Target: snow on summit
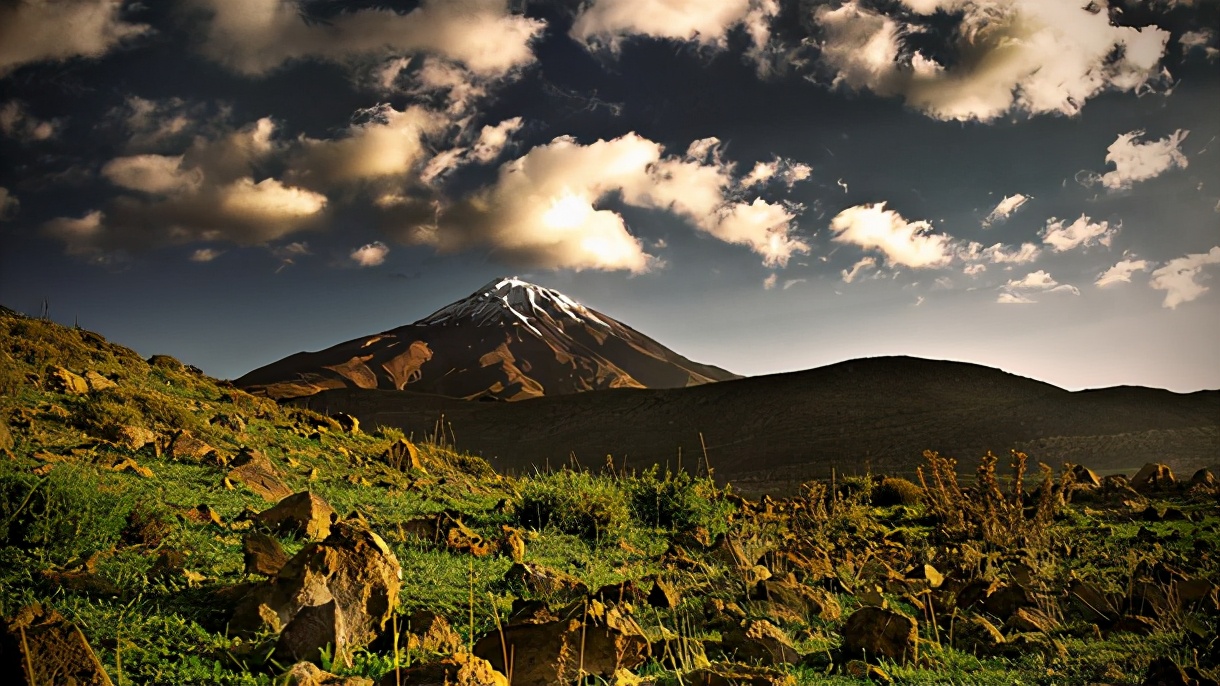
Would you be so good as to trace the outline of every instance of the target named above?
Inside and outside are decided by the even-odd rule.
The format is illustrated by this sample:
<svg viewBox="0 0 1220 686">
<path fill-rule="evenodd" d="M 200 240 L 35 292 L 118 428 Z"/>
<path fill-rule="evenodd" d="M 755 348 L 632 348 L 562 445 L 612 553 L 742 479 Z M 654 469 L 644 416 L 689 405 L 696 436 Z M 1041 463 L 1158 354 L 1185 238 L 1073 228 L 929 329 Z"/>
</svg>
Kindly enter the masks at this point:
<svg viewBox="0 0 1220 686">
<path fill-rule="evenodd" d="M 541 332 L 532 324 L 539 319 L 568 320 L 578 323 L 593 323 L 606 327 L 610 327 L 584 306 L 556 290 L 542 287 L 514 277 L 504 277 L 493 280 L 466 298 L 446 306 L 418 321 L 418 325 L 461 323 L 472 323 L 477 326 L 493 325 L 519 322 L 541 336 Z"/>
</svg>

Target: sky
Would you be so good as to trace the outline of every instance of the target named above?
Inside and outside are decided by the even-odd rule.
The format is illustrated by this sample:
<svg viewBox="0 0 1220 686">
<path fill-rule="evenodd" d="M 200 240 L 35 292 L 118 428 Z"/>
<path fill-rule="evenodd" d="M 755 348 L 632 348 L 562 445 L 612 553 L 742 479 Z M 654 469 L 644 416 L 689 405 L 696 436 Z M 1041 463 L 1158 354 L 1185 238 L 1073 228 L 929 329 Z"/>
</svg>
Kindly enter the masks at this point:
<svg viewBox="0 0 1220 686">
<path fill-rule="evenodd" d="M 311 0 L 0 0 L 0 305 L 96 331 L 145 355 L 164 352 L 227 379 L 283 357 L 408 324 L 506 274 L 557 289 L 693 359 L 752 376 L 808 368 L 860 357 L 896 354 L 976 362 L 1072 389 L 1131 384 L 1190 391 L 1220 386 L 1220 3 L 1213 0 L 1074 2 L 1055 0 Z"/>
</svg>

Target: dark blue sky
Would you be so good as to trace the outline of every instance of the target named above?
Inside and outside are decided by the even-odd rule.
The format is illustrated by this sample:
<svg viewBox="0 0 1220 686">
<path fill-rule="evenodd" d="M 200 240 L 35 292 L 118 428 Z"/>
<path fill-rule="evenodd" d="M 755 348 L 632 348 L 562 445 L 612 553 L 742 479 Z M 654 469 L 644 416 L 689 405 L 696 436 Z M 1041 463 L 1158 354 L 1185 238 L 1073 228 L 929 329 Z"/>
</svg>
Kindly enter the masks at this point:
<svg viewBox="0 0 1220 686">
<path fill-rule="evenodd" d="M 150 4 L 63 0 L 0 4 L 0 303 L 36 315 L 45 299 L 55 320 L 83 325 L 147 354 L 168 352 L 219 377 L 234 377 L 277 358 L 412 322 L 501 274 L 519 274 L 614 316 L 689 357 L 745 374 L 778 372 L 878 354 L 908 354 L 983 363 L 1071 388 L 1129 383 L 1189 390 L 1220 387 L 1220 294 L 1211 286 L 1220 267 L 1220 4 L 1174 0 L 1084 8 L 1046 0 L 860 0 L 844 3 L 779 0 L 594 0 L 590 2 L 180 0 Z"/>
</svg>

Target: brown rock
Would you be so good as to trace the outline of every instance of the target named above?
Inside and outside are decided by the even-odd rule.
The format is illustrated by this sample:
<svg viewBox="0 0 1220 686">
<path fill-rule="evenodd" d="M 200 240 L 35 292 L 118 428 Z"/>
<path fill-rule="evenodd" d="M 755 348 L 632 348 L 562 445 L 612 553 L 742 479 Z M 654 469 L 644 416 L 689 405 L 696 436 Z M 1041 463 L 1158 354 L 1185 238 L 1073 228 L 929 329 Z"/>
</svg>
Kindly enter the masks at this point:
<svg viewBox="0 0 1220 686">
<path fill-rule="evenodd" d="M 681 601 L 681 595 L 674 586 L 658 576 L 654 580 L 653 587 L 647 599 L 650 606 L 655 608 L 670 609 L 677 607 Z"/>
<path fill-rule="evenodd" d="M 647 597 L 634 581 L 627 580 L 618 583 L 605 585 L 593 593 L 593 597 L 605 603 L 636 603 L 647 599 Z"/>
<path fill-rule="evenodd" d="M 405 471 L 414 470 L 427 472 L 424 467 L 419 449 L 412 443 L 404 438 L 392 443 L 389 447 L 380 457 L 381 461 L 394 469 Z"/>
<path fill-rule="evenodd" d="M 998 628 L 985 618 L 976 616 L 963 620 L 958 620 L 954 628 L 954 642 L 957 649 L 964 652 L 978 656 L 987 656 L 994 655 L 998 648 L 1005 643 L 1005 638 Z"/>
<path fill-rule="evenodd" d="M 362 677 L 351 676 L 347 677 L 341 677 L 322 670 L 310 662 L 298 662 L 276 683 L 282 683 L 286 686 L 373 686 L 373 681 Z"/>
<path fill-rule="evenodd" d="M 14 446 L 14 439 L 7 421 L 0 417 L 0 450 L 11 450 Z"/>
<path fill-rule="evenodd" d="M 1187 485 L 1189 490 L 1193 493 L 1213 493 L 1220 489 L 1220 483 L 1212 473 L 1207 468 L 1201 468 L 1194 473 Z"/>
<path fill-rule="evenodd" d="M 1110 628 L 1110 633 L 1124 632 L 1139 635 L 1149 635 L 1157 630 L 1156 624 L 1153 620 L 1146 617 L 1138 616 L 1122 616 Z"/>
<path fill-rule="evenodd" d="M 1056 622 L 1039 609 L 1022 607 L 1016 609 L 1005 623 L 1005 627 L 1013 631 L 1020 633 L 1038 632 L 1049 633 L 1057 626 Z"/>
<path fill-rule="evenodd" d="M 336 511 L 320 496 L 309 491 L 305 491 L 288 496 L 281 500 L 273 507 L 257 515 L 257 521 L 262 525 L 278 533 L 299 536 L 312 540 L 320 540 L 329 536 L 331 523 L 338 517 Z"/>
<path fill-rule="evenodd" d="M 755 585 L 750 595 L 751 599 L 767 601 L 784 606 L 795 611 L 805 619 L 816 618 L 831 621 L 839 619 L 842 611 L 840 605 L 830 593 L 786 580 L 766 580 Z"/>
<path fill-rule="evenodd" d="M 855 679 L 861 679 L 883 684 L 889 684 L 893 681 L 886 672 L 878 667 L 859 660 L 853 660 L 848 662 L 844 665 L 843 670 L 846 675 Z"/>
<path fill-rule="evenodd" d="M 71 395 L 83 395 L 90 391 L 87 381 L 81 376 L 61 367 L 55 367 L 49 372 L 47 384 L 50 390 Z"/>
<path fill-rule="evenodd" d="M 108 432 L 112 441 L 121 447 L 133 452 L 137 451 L 150 444 L 155 447 L 157 443 L 157 433 L 142 427 L 127 425 L 115 427 Z"/>
<path fill-rule="evenodd" d="M 753 568 L 753 564 L 746 556 L 739 542 L 725 534 L 720 534 L 708 552 L 708 557 L 734 569 L 743 570 Z"/>
<path fill-rule="evenodd" d="M 684 682 L 696 686 L 795 686 L 797 682 L 794 676 L 770 669 L 764 668 L 753 668 L 735 665 L 731 667 L 716 667 L 698 670 L 689 674 L 684 678 Z"/>
<path fill-rule="evenodd" d="M 238 434 L 244 433 L 247 428 L 246 422 L 240 415 L 225 413 L 214 415 L 209 421 L 210 424 L 221 427 Z"/>
<path fill-rule="evenodd" d="M 917 643 L 917 625 L 914 619 L 892 610 L 875 607 L 863 607 L 849 616 L 842 630 L 844 651 L 849 655 L 863 655 L 870 658 L 884 657 L 904 663 L 918 658 Z"/>
<path fill-rule="evenodd" d="M 1165 586 L 1159 583 L 1148 581 L 1137 581 L 1132 584 L 1127 598 L 1126 609 L 1128 614 L 1160 619 L 1173 609 Z"/>
<path fill-rule="evenodd" d="M 462 653 L 450 656 L 439 662 L 417 666 L 401 670 L 398 675 L 393 671 L 385 675 L 378 686 L 396 686 L 400 684 L 412 686 L 508 686 L 508 679 L 487 661 L 475 656 Z M 527 683 L 514 678 L 514 684 L 522 685 Z"/>
<path fill-rule="evenodd" d="M 212 524 L 218 526 L 224 526 L 224 522 L 220 515 L 207 504 L 200 504 L 198 506 L 179 511 L 179 515 L 188 521 L 200 524 Z"/>
<path fill-rule="evenodd" d="M 1138 492 L 1144 492 L 1164 490 L 1175 485 L 1176 481 L 1172 471 L 1167 465 L 1159 463 L 1148 463 L 1132 478 L 1130 484 L 1132 488 Z"/>
<path fill-rule="evenodd" d="M 524 535 L 521 530 L 505 525 L 501 525 L 501 536 L 499 540 L 499 549 L 501 554 L 509 558 L 515 562 L 522 562 L 525 556 L 526 550 Z"/>
<path fill-rule="evenodd" d="M 276 650 L 276 660 L 318 660 L 322 648 L 331 646 L 337 659 L 346 662 L 351 651 L 367 645 L 384 629 L 397 602 L 401 573 L 398 561 L 382 539 L 367 529 L 348 522 L 332 524 L 331 533 L 323 542 L 309 544 L 283 566 L 275 578 L 257 586 L 240 602 L 230 623 L 231 628 L 242 633 L 280 632 Z"/>
<path fill-rule="evenodd" d="M 983 603 L 984 609 L 990 614 L 1006 621 L 1018 608 L 1036 607 L 1036 599 L 1028 589 L 1016 584 L 1003 585 L 987 596 Z"/>
<path fill-rule="evenodd" d="M 89 370 L 84 373 L 84 378 L 90 391 L 96 392 L 111 388 L 117 387 L 116 383 L 108 378 L 93 370 Z"/>
<path fill-rule="evenodd" d="M 0 637 L 0 655 L 6 655 L 6 683 L 24 686 L 42 686 L 50 684 L 62 684 L 66 686 L 112 686 L 112 682 L 81 631 L 56 611 L 38 604 L 23 606 L 13 617 L 3 621 L 3 633 Z"/>
<path fill-rule="evenodd" d="M 445 531 L 445 544 L 453 552 L 469 554 L 475 557 L 485 557 L 491 555 L 499 547 L 484 539 L 458 519 L 447 516 L 442 524 Z"/>
<path fill-rule="evenodd" d="M 569 598 L 586 595 L 588 591 L 587 586 L 580 580 L 563 572 L 533 563 L 516 563 L 505 573 L 504 580 L 512 586 L 521 587 L 533 596 L 546 598 L 559 597 Z"/>
<path fill-rule="evenodd" d="M 1105 623 L 1113 622 L 1119 616 L 1118 603 L 1121 599 L 1102 591 L 1096 585 L 1086 582 L 1074 580 L 1069 588 L 1069 597 L 1074 605 L 1087 620 Z"/>
<path fill-rule="evenodd" d="M 1145 674 L 1143 686 L 1195 686 L 1195 681 L 1179 666 L 1168 657 L 1158 657 L 1151 662 Z"/>
<path fill-rule="evenodd" d="M 202 461 L 216 454 L 215 448 L 198 438 L 192 435 L 190 431 L 183 429 L 174 436 L 168 451 L 171 457 L 179 460 Z"/>
<path fill-rule="evenodd" d="M 1099 476 L 1093 471 L 1081 465 L 1073 465 L 1071 471 L 1075 487 L 1087 490 L 1096 490 L 1102 488 L 1102 482 Z"/>
<path fill-rule="evenodd" d="M 711 664 L 707 657 L 703 642 L 695 639 L 683 637 L 675 637 L 654 642 L 651 647 L 651 652 L 654 658 L 664 667 L 684 673 L 697 669 L 710 668 Z"/>
<path fill-rule="evenodd" d="M 356 434 L 360 432 L 359 426 L 360 424 L 358 418 L 346 413 L 336 413 L 329 416 L 338 424 L 341 431 L 351 434 Z"/>
<path fill-rule="evenodd" d="M 409 616 L 398 621 L 400 651 L 422 651 L 435 654 L 449 655 L 464 652 L 464 643 L 462 637 L 454 631 L 449 622 L 442 616 L 427 610 L 418 610 Z M 388 629 L 370 645 L 370 650 L 389 653 L 393 651 L 393 633 Z"/>
<path fill-rule="evenodd" d="M 271 461 L 261 452 L 251 449 L 244 449 L 230 464 L 232 468 L 227 477 L 233 482 L 244 484 L 253 492 L 268 501 L 277 502 L 293 494 L 292 490 L 280 480 L 278 473 Z"/>
<path fill-rule="evenodd" d="M 800 662 L 801 657 L 783 631 L 766 620 L 748 620 L 744 625 L 723 635 L 719 648 L 726 658 L 734 662 L 773 664 L 795 664 Z"/>
<path fill-rule="evenodd" d="M 271 577 L 275 577 L 289 559 L 278 540 L 266 534 L 255 532 L 248 532 L 243 537 L 243 555 L 246 572 Z"/>
</svg>

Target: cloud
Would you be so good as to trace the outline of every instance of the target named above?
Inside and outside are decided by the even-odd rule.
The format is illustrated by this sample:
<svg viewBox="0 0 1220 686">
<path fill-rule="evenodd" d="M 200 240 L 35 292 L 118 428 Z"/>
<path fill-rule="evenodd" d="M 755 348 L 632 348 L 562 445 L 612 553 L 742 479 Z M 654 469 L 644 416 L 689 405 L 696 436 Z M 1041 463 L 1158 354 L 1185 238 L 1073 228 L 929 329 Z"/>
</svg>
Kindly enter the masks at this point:
<svg viewBox="0 0 1220 686">
<path fill-rule="evenodd" d="M 211 248 L 202 248 L 194 250 L 188 259 L 193 262 L 202 263 L 210 262 L 224 254 L 224 251 Z"/>
<path fill-rule="evenodd" d="M 866 250 L 880 251 L 890 265 L 897 265 L 915 268 L 930 268 L 946 266 L 953 258 L 952 238 L 946 235 L 932 233 L 932 225 L 926 221 L 908 221 L 895 211 L 885 209 L 885 202 L 871 205 L 859 205 L 843 210 L 831 220 L 830 228 L 834 234 L 832 241 L 854 244 Z"/>
<path fill-rule="evenodd" d="M 1154 27 L 1137 28 L 1111 25 L 1107 11 L 1093 11 L 1076 3 L 1048 2 L 1044 0 L 908 0 L 905 10 L 886 15 L 856 1 L 818 8 L 812 17 L 821 34 L 821 60 L 836 85 L 904 98 L 908 105 L 935 119 L 990 121 L 1010 113 L 1075 115 L 1087 100 L 1107 89 L 1127 91 L 1146 89 L 1164 77 L 1160 65 L 1170 33 Z M 945 37 L 936 51 L 922 52 L 918 44 Z M 947 17 L 958 24 L 947 32 L 943 24 Z M 940 53 L 953 55 L 951 60 L 938 61 Z"/>
<path fill-rule="evenodd" d="M 769 276 L 764 279 L 763 285 L 765 290 L 773 290 L 776 286 L 778 281 L 778 277 L 776 273 L 772 272 Z"/>
<path fill-rule="evenodd" d="M 99 58 L 125 41 L 149 31 L 149 26 L 129 23 L 123 20 L 124 3 L 111 0 L 27 0 L 0 4 L 0 78 L 24 64 L 46 61 L 63 61 L 76 57 Z"/>
<path fill-rule="evenodd" d="M 460 64 L 479 77 L 498 77 L 534 62 L 531 43 L 544 29 L 544 22 L 511 13 L 508 0 L 424 0 L 419 7 L 403 15 L 387 9 L 366 9 L 342 12 L 322 22 L 307 22 L 301 17 L 301 3 L 282 0 L 191 0 L 194 5 L 211 14 L 201 48 L 204 55 L 240 73 L 258 77 L 293 60 L 313 59 L 344 63 L 360 58 L 400 57 L 406 54 L 429 53 Z"/>
<path fill-rule="evenodd" d="M 779 11 L 779 4 L 773 0 L 718 0 L 712 3 L 705 0 L 594 0 L 582 8 L 575 20 L 570 32 L 571 37 L 591 47 L 603 46 L 617 52 L 624 38 L 637 36 L 693 42 L 707 46 L 724 47 L 730 29 L 743 26 L 757 50 L 766 45 L 770 37 L 770 21 Z"/>
<path fill-rule="evenodd" d="M 470 155 L 473 160 L 485 164 L 493 161 L 500 156 L 513 134 L 522 127 L 523 121 L 521 117 L 514 117 L 503 121 L 496 125 L 487 125 L 483 127 L 477 140 L 473 146 Z"/>
<path fill-rule="evenodd" d="M 1216 48 L 1217 38 L 1217 32 L 1206 28 L 1202 28 L 1197 30 L 1184 32 L 1178 39 L 1184 53 L 1197 50 L 1202 51 L 1208 60 L 1214 60 L 1220 56 L 1220 49 Z"/>
<path fill-rule="evenodd" d="M 963 269 L 963 274 L 970 276 L 975 276 L 986 271 L 987 267 L 983 264 L 977 263 L 975 264 L 968 264 Z"/>
<path fill-rule="evenodd" d="M 995 224 L 1004 222 L 1021 207 L 1030 200 L 1029 196 L 1018 193 L 1011 196 L 1005 196 L 988 215 L 983 222 L 983 227 L 989 227 Z"/>
<path fill-rule="evenodd" d="M 807 279 L 801 278 L 791 279 L 785 280 L 782 286 L 782 290 L 787 290 L 796 285 L 807 282 Z"/>
<path fill-rule="evenodd" d="M 1130 283 L 1133 273 L 1147 271 L 1151 268 L 1152 264 L 1145 260 L 1123 259 L 1097 277 L 1094 284 L 1098 287 L 1104 287 L 1120 283 Z"/>
<path fill-rule="evenodd" d="M 17 198 L 5 187 L 0 187 L 0 221 L 6 221 L 11 219 L 18 211 L 20 204 Z"/>
<path fill-rule="evenodd" d="M 434 112 L 418 106 L 409 106 L 400 112 L 387 105 L 380 105 L 358 112 L 342 137 L 334 139 L 315 139 L 303 136 L 297 141 L 298 151 L 289 177 L 292 181 L 316 190 L 323 190 L 339 185 L 389 177 L 399 177 L 415 169 L 429 153 L 424 138 L 443 129 L 446 122 Z"/>
<path fill-rule="evenodd" d="M 352 251 L 349 257 L 352 262 L 362 268 L 382 265 L 391 250 L 384 243 L 377 241 L 363 246 Z"/>
<path fill-rule="evenodd" d="M 275 125 L 268 118 L 211 139 L 199 137 L 179 156 L 144 154 L 114 158 L 102 166 L 102 176 L 122 191 L 102 208 L 78 218 L 60 217 L 43 224 L 44 233 L 64 242 L 68 253 L 98 259 L 113 251 L 134 251 L 169 244 L 180 244 L 195 241 L 226 241 L 242 245 L 260 245 L 306 229 L 316 228 L 327 205 L 327 197 L 306 188 L 294 186 L 270 176 L 256 181 L 253 172 L 280 153 L 282 148 L 273 138 Z"/>
<path fill-rule="evenodd" d="M 1220 246 L 1215 246 L 1206 253 L 1190 254 L 1171 260 L 1161 267 L 1152 272 L 1150 282 L 1151 288 L 1167 291 L 1162 306 L 1173 310 L 1179 305 L 1196 299 L 1210 289 L 1199 282 L 1204 267 L 1220 263 Z"/>
<path fill-rule="evenodd" d="M 1188 160 L 1179 147 L 1190 131 L 1179 129 L 1165 138 L 1145 143 L 1140 140 L 1145 132 L 1138 130 L 1119 135 L 1116 141 L 1109 146 L 1105 162 L 1115 165 L 1115 169 L 1106 173 L 1100 177 L 1101 182 L 1107 189 L 1118 190 L 1130 188 L 1134 183 L 1154 178 L 1175 167 L 1184 168 L 1188 167 Z"/>
<path fill-rule="evenodd" d="M 1006 304 L 1026 304 L 1036 302 L 1025 293 L 1032 292 L 1081 294 L 1079 289 L 1074 286 L 1057 282 L 1050 274 L 1043 270 L 1038 270 L 1018 279 L 1009 280 L 1003 287 L 997 301 Z"/>
<path fill-rule="evenodd" d="M 24 103 L 14 100 L 6 103 L 0 110 L 0 132 L 13 139 L 22 142 L 34 142 L 48 140 L 56 135 L 58 127 L 58 122 L 41 120 L 29 114 Z"/>
<path fill-rule="evenodd" d="M 162 152 L 174 148 L 180 148 L 188 141 L 198 126 L 201 107 L 192 106 L 177 97 L 163 100 L 151 100 L 129 95 L 123 105 L 114 108 L 106 115 L 113 120 L 117 120 L 129 137 L 126 146 L 127 150 L 135 152 Z"/>
<path fill-rule="evenodd" d="M 664 211 L 684 219 L 699 230 L 722 241 L 749 247 L 770 267 L 784 266 L 792 254 L 807 252 L 808 246 L 791 234 L 795 209 L 758 198 L 749 203 L 731 193 L 736 186 L 731 167 L 721 162 L 714 144 L 698 141 L 689 148 L 695 155 L 666 156 L 661 145 L 633 133 L 584 145 L 569 137 L 560 137 L 500 166 L 497 181 L 457 201 L 438 204 L 401 197 L 387 200 L 384 208 L 401 239 L 450 252 L 481 246 L 491 247 L 500 259 L 530 267 L 646 271 L 659 264 L 656 258 L 646 252 L 641 241 L 630 233 L 622 216 L 602 205 L 610 196 L 627 206 Z"/>
<path fill-rule="evenodd" d="M 1079 247 L 1087 247 L 1095 243 L 1109 247 L 1119 227 L 1111 227 L 1107 221 L 1093 222 L 1083 213 L 1079 218 L 1070 224 L 1053 217 L 1047 220 L 1047 224 L 1040 233 L 1044 243 L 1051 246 L 1054 252 L 1064 252 Z"/>
<path fill-rule="evenodd" d="M 1036 244 L 1024 243 L 1017 247 L 997 243 L 985 248 L 980 242 L 972 241 L 957 250 L 957 255 L 964 261 L 971 263 L 987 262 L 993 264 L 1026 264 L 1036 261 L 1041 255 L 1042 251 Z M 967 274 L 978 273 L 967 271 Z M 985 271 L 985 268 L 977 271 Z"/>
<path fill-rule="evenodd" d="M 741 180 L 740 186 L 744 188 L 764 185 L 775 179 L 781 180 L 790 189 L 798 182 L 809 179 L 812 174 L 812 168 L 808 165 L 783 158 L 777 158 L 770 162 L 757 162 L 750 172 Z"/>
<path fill-rule="evenodd" d="M 1004 291 L 997 295 L 997 302 L 1001 304 L 1034 304 L 1036 301 L 1020 294 Z"/>
<path fill-rule="evenodd" d="M 850 269 L 841 270 L 842 280 L 846 283 L 852 283 L 864 270 L 876 267 L 876 259 L 870 256 L 866 256 L 855 263 Z"/>
</svg>

